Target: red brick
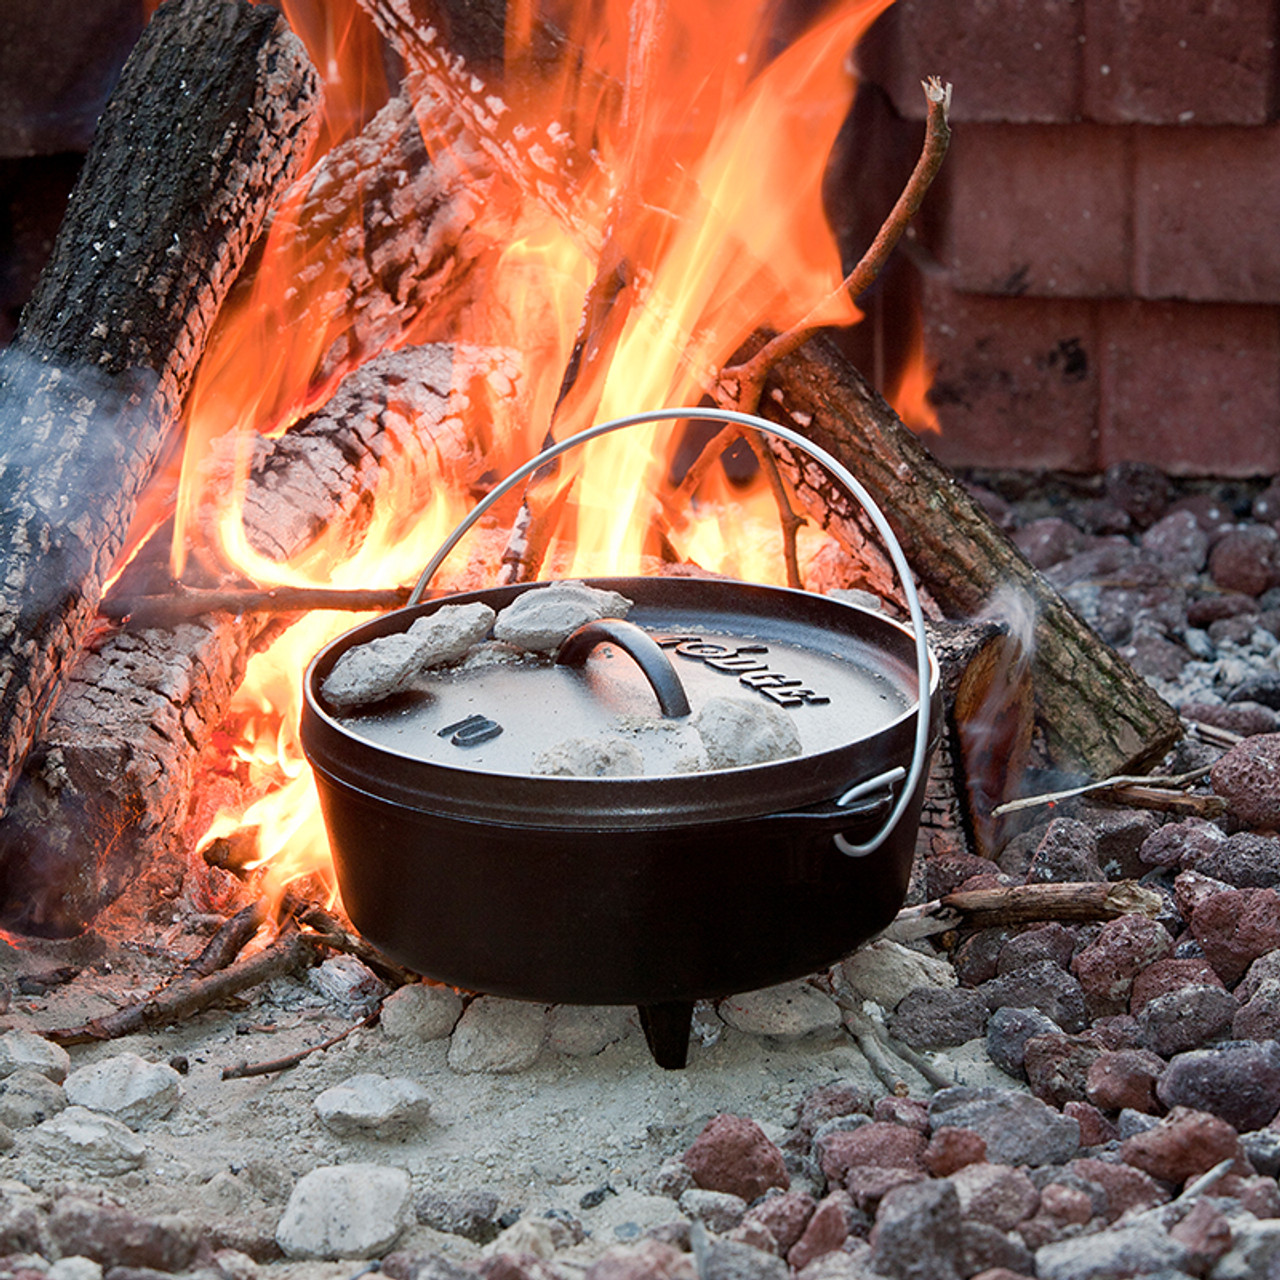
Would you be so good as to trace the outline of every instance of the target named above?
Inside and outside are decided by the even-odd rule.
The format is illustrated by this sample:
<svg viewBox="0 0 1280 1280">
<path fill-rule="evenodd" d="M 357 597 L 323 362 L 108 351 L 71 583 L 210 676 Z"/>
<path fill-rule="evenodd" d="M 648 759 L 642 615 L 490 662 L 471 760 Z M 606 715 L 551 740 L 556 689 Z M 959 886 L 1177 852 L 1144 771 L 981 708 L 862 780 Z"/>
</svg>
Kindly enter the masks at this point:
<svg viewBox="0 0 1280 1280">
<path fill-rule="evenodd" d="M 1171 129 L 1142 128 L 1136 131 L 1134 188 L 1135 288 L 1142 297 L 1242 302 L 1280 302 L 1280 240 L 1275 231 L 1275 210 L 1280 207 L 1280 125 L 1265 128 Z"/>
<path fill-rule="evenodd" d="M 1130 232 L 1129 131 L 1090 125 L 977 125 L 957 131 L 946 163 L 949 203 L 943 252 L 956 287 L 971 292 L 1076 297 L 1122 296 L 1130 293 Z"/>
<path fill-rule="evenodd" d="M 1084 0 L 1085 57 L 1083 74 L 1085 114 L 1092 119 L 1109 123 L 1196 124 L 1260 124 L 1270 118 L 1275 71 L 1275 24 L 1272 0 L 1125 0 Z"/>
<path fill-rule="evenodd" d="M 1280 467 L 1280 313 L 1275 308 L 1186 303 L 1120 302 L 1099 305 L 1102 400 L 1100 418 L 1101 467 L 1122 460 L 1147 461 L 1173 474 L 1237 476 L 1274 474 Z"/>
<path fill-rule="evenodd" d="M 1096 466 L 1094 430 L 1098 404 L 1098 388 L 1094 304 L 1085 301 L 1000 298 L 954 293 L 939 280 L 928 280 L 925 287 L 924 318 L 926 352 L 936 366 L 932 395 L 941 421 L 941 436 L 928 435 L 927 445 L 946 465 L 1091 470 Z"/>
<path fill-rule="evenodd" d="M 1082 49 L 1083 9 L 1081 0 L 982 0 L 978 3 L 959 4 L 954 0 L 898 0 L 870 32 L 858 54 L 862 73 L 888 91 L 900 115 L 922 120 L 926 106 L 919 82 L 933 74 L 954 84 L 952 121 L 1058 122 L 1080 118 L 1082 107 Z"/>
</svg>

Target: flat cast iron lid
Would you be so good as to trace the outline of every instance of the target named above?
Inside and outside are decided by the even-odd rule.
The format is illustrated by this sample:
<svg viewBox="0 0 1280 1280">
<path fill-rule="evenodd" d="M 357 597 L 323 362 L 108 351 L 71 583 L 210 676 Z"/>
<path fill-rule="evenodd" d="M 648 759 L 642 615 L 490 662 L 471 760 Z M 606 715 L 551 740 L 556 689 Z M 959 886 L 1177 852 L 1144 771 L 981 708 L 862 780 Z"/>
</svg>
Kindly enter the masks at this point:
<svg viewBox="0 0 1280 1280">
<path fill-rule="evenodd" d="M 590 579 L 589 585 L 616 591 L 635 602 L 627 617 L 666 654 L 687 697 L 690 715 L 663 715 L 655 688 L 634 657 L 615 643 L 586 644 L 575 665 L 487 648 L 458 666 L 425 672 L 419 690 L 362 710 L 333 715 L 315 694 L 337 657 L 353 644 L 402 629 L 443 605 L 481 601 L 499 610 L 533 584 L 455 595 L 388 616 L 344 635 L 319 654 L 307 676 L 307 701 L 314 743 L 319 719 L 382 760 L 427 767 L 430 790 L 452 800 L 489 777 L 535 788 L 543 800 L 567 787 L 630 788 L 640 794 L 663 782 L 669 803 L 687 789 L 690 806 L 716 809 L 706 788 L 719 778 L 774 772 L 805 779 L 798 804 L 834 796 L 851 784 L 849 750 L 891 728 L 910 730 L 916 699 L 912 636 L 895 622 L 823 596 L 720 579 Z M 710 699 L 729 696 L 783 709 L 798 731 L 801 755 L 764 765 L 692 771 L 700 741 L 689 722 Z M 542 776 L 534 761 L 567 740 L 607 735 L 633 743 L 644 759 L 640 777 L 570 778 Z M 778 796 L 760 802 L 776 808 Z M 498 791 L 488 797 L 501 808 Z"/>
</svg>

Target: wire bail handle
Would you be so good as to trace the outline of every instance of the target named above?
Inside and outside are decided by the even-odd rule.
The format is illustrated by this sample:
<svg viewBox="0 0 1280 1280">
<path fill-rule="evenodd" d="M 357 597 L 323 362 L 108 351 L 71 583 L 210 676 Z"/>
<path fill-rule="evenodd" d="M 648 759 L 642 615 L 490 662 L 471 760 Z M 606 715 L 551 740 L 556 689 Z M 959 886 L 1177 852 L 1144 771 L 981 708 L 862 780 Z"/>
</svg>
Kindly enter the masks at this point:
<svg viewBox="0 0 1280 1280">
<path fill-rule="evenodd" d="M 863 508 L 884 543 L 904 592 L 915 643 L 917 683 L 916 727 L 912 759 L 899 797 L 879 831 L 864 844 L 853 844 L 837 833 L 833 839 L 840 852 L 853 857 L 865 856 L 878 850 L 904 815 L 918 784 L 927 759 L 930 727 L 930 661 L 922 609 L 904 553 L 887 520 L 863 485 L 833 456 L 796 431 L 751 414 L 721 408 L 679 407 L 637 412 L 599 423 L 551 446 L 509 474 L 466 515 L 428 562 L 409 597 L 408 607 L 420 603 L 432 578 L 450 553 L 477 521 L 515 486 L 549 462 L 572 449 L 618 430 L 647 423 L 688 419 L 707 419 L 746 426 L 788 441 L 826 469 Z M 874 786 L 893 783 L 901 773 L 900 768 L 850 788 L 836 802 L 847 805 Z"/>
</svg>

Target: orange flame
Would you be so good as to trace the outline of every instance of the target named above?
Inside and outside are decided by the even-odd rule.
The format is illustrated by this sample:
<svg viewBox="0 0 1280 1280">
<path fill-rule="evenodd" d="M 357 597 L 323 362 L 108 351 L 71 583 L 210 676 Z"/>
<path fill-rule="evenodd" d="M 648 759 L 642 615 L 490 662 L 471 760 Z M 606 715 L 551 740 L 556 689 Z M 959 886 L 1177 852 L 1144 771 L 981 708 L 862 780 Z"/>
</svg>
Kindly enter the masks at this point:
<svg viewBox="0 0 1280 1280">
<path fill-rule="evenodd" d="M 599 419 L 670 404 L 696 403 L 740 344 L 758 327 L 786 328 L 809 314 L 816 300 L 836 295 L 820 319 L 849 324 L 860 313 L 836 292 L 841 265 L 820 204 L 822 171 L 854 89 L 848 56 L 862 33 L 892 0 L 845 0 L 780 53 L 769 50 L 771 6 L 763 0 L 710 0 L 696 6 L 670 6 L 663 0 L 579 0 L 555 6 L 573 55 L 552 62 L 534 48 L 539 18 L 533 0 L 510 0 L 502 101 L 471 72 L 430 47 L 412 69 L 428 87 L 414 104 L 429 152 L 438 159 L 450 145 L 442 120 L 464 118 L 491 160 L 504 167 L 513 206 L 500 211 L 507 247 L 487 269 L 485 296 L 455 319 L 457 341 L 523 353 L 524 372 L 514 395 L 496 397 L 468 422 L 493 471 L 503 474 L 538 450 L 549 427 L 562 439 Z M 738 492 L 712 473 L 688 519 L 658 512 L 674 428 L 656 426 L 602 438 L 567 458 L 558 483 L 567 494 L 544 571 L 575 574 L 638 572 L 655 523 L 682 557 L 757 581 L 785 581 L 775 511 L 766 485 Z M 281 319 L 307 268 L 295 262 L 277 278 L 260 278 L 221 330 L 191 399 L 184 512 L 202 499 L 201 466 L 211 440 L 238 431 L 242 461 L 251 454 L 251 433 L 281 431 L 328 389 L 313 385 L 317 356 L 330 334 L 288 331 Z M 254 783 L 279 788 L 243 814 L 221 816 L 208 839 L 246 823 L 259 827 L 261 856 L 281 882 L 327 862 L 323 830 L 295 736 L 300 675 L 311 652 L 353 620 L 318 613 L 254 660 L 232 712 L 243 733 L 235 753 Z M 390 515 L 401 501 L 390 488 L 377 499 L 378 520 L 352 559 L 314 550 L 286 565 L 252 552 L 226 495 L 218 555 L 255 581 L 387 585 L 412 579 L 465 504 L 466 493 L 439 494 L 407 540 Z M 331 32 L 350 23 L 350 11 L 331 0 L 308 0 L 306 20 L 294 19 L 325 74 L 343 60 L 312 29 L 318 14 Z M 348 95 L 343 71 L 330 141 L 364 114 Z M 799 548 L 804 564 L 820 555 L 825 540 L 806 529 Z M 180 567 L 195 524 L 187 514 L 174 558 Z M 576 355 L 577 380 L 561 377 Z M 290 225 L 286 208 L 271 233 Z"/>
<path fill-rule="evenodd" d="M 935 407 L 927 396 L 933 383 L 935 367 L 928 357 L 925 349 L 922 329 L 918 320 L 911 347 L 906 362 L 894 388 L 886 397 L 904 424 L 913 431 L 941 433 L 941 427 Z"/>
</svg>

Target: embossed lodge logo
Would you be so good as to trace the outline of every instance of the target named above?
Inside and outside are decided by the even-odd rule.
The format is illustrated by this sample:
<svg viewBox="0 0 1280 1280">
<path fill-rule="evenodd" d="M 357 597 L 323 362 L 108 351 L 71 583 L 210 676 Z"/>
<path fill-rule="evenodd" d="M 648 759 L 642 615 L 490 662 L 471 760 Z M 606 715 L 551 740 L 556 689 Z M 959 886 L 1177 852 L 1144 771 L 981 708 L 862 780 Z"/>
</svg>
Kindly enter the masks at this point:
<svg viewBox="0 0 1280 1280">
<path fill-rule="evenodd" d="M 781 706 L 823 705 L 830 702 L 830 698 L 804 686 L 803 681 L 772 670 L 759 657 L 770 653 L 767 645 L 747 644 L 735 647 L 688 634 L 656 638 L 659 645 L 688 660 L 699 660 L 713 669 L 737 676 L 741 684 L 756 691 Z"/>
</svg>

